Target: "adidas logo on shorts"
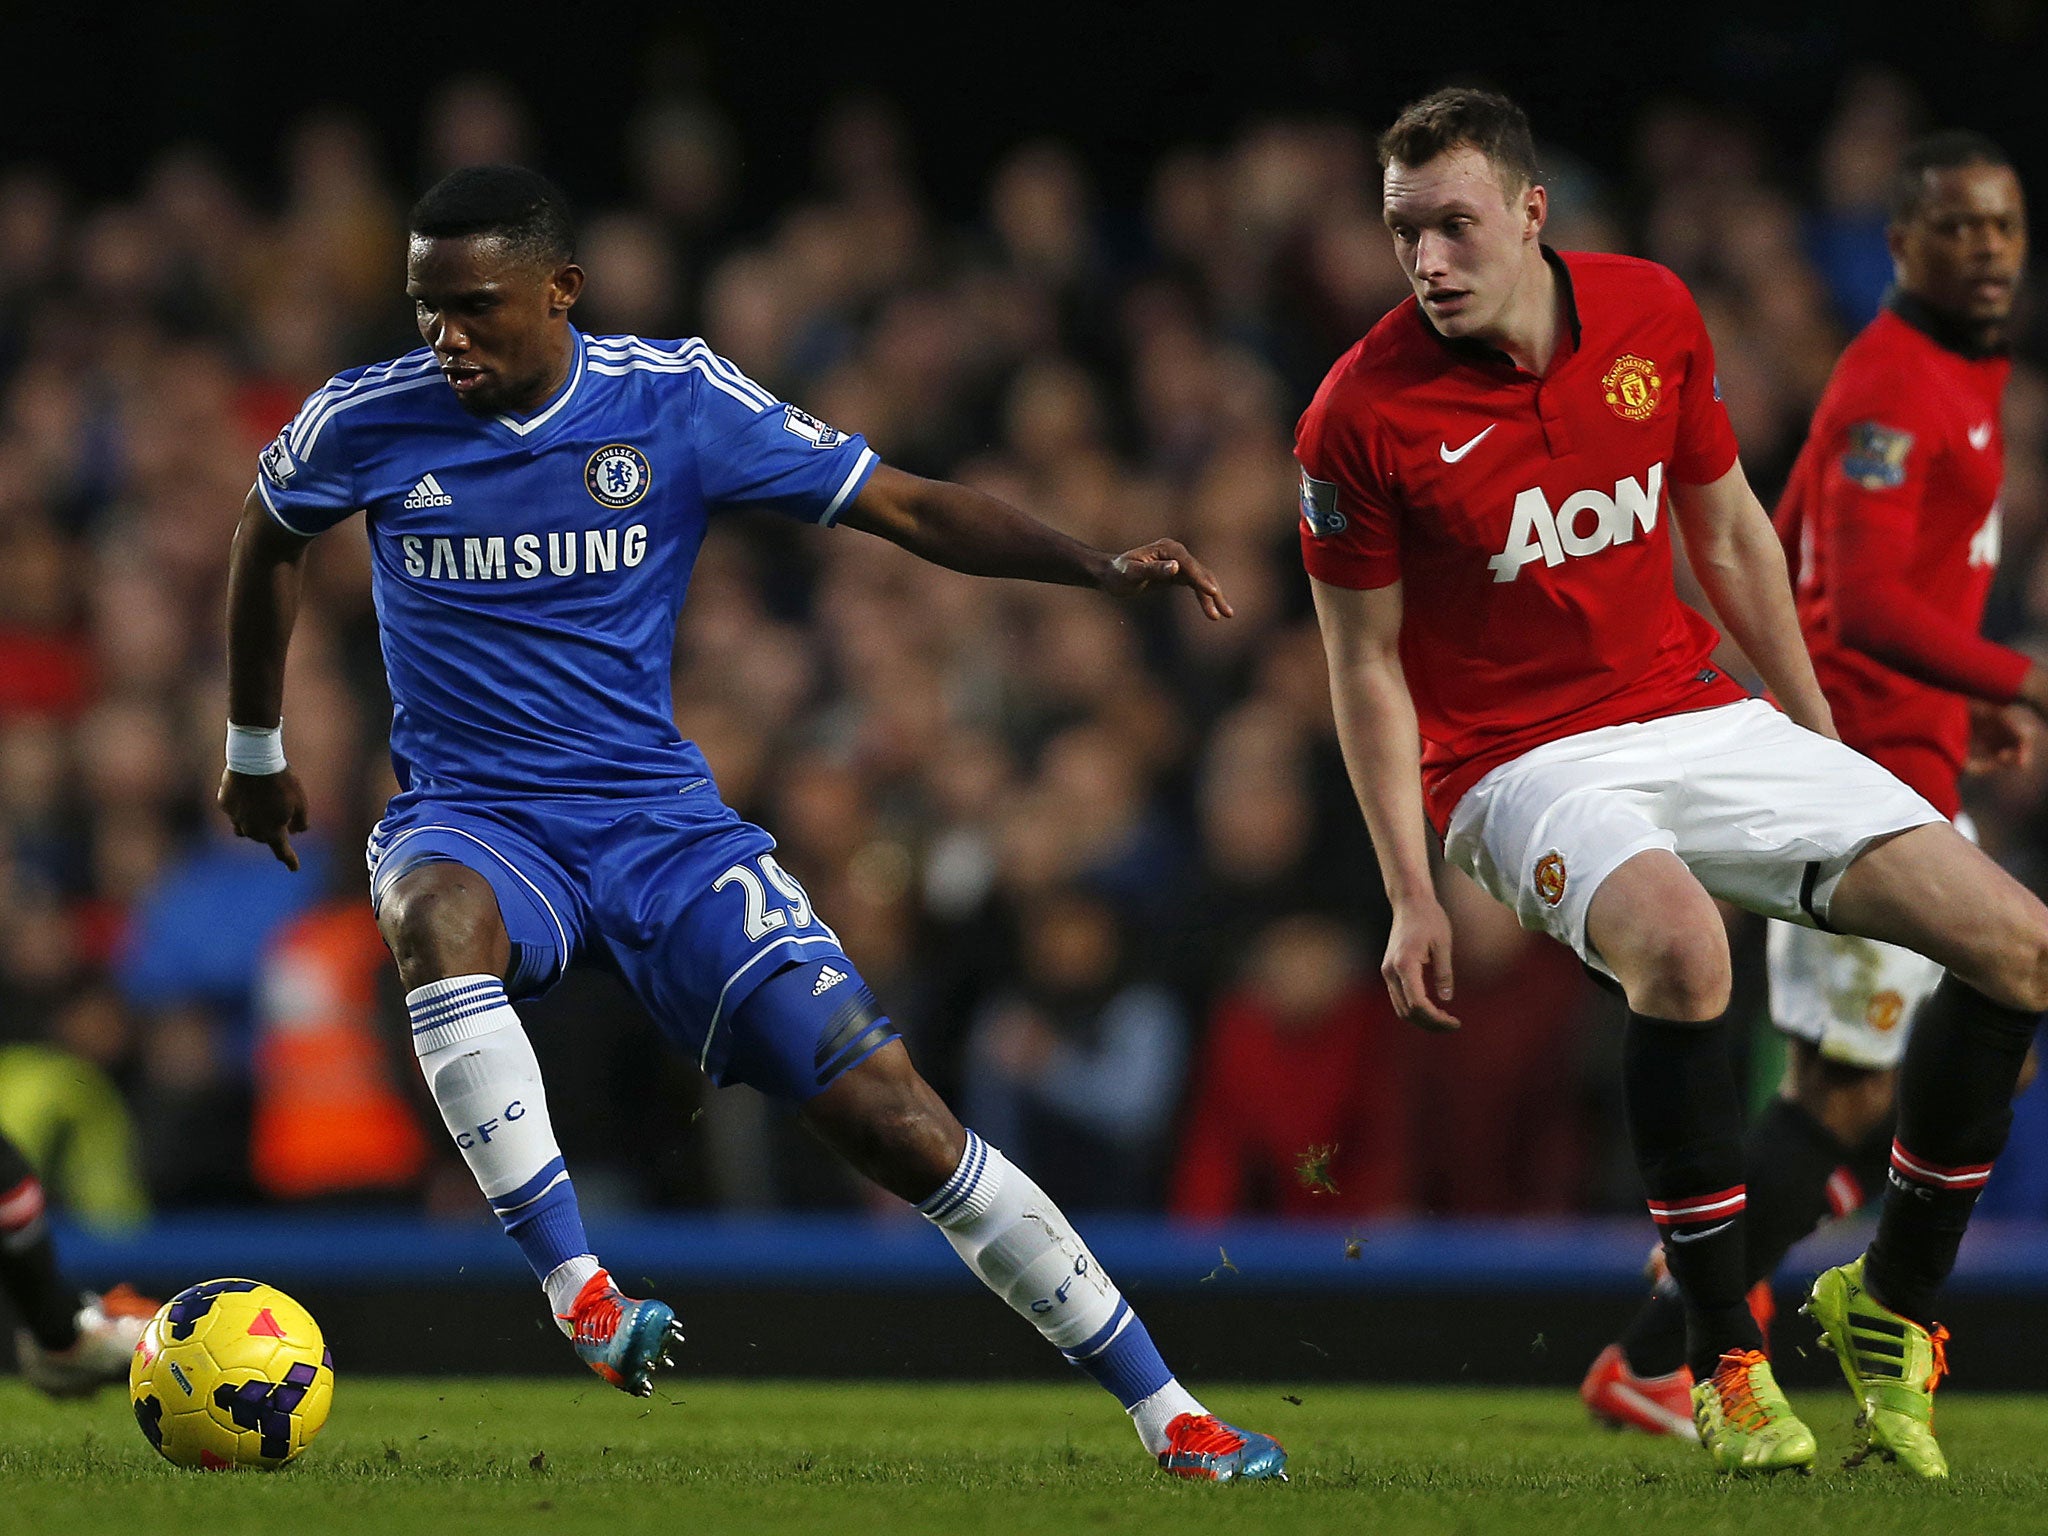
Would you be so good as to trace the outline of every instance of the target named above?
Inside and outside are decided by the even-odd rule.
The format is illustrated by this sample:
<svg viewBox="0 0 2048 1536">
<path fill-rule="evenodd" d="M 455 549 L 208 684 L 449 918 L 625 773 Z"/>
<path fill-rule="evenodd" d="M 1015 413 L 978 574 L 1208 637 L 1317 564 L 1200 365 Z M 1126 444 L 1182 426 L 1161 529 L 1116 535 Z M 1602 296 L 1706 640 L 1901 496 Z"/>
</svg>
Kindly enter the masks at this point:
<svg viewBox="0 0 2048 1536">
<path fill-rule="evenodd" d="M 433 474 L 429 473 L 421 478 L 407 495 L 403 504 L 405 509 L 410 510 L 450 506 L 454 498 L 444 491 Z"/>
<path fill-rule="evenodd" d="M 847 979 L 847 974 L 829 965 L 823 966 L 811 993 L 814 997 L 818 996 Z"/>
</svg>

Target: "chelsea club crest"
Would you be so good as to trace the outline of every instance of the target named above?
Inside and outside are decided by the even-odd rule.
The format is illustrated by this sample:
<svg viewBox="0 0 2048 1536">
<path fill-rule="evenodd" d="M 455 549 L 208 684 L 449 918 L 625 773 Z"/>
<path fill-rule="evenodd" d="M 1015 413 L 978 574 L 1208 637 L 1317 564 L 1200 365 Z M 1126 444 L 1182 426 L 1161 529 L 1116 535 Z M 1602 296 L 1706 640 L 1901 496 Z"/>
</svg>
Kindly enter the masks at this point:
<svg viewBox="0 0 2048 1536">
<path fill-rule="evenodd" d="M 626 444 L 614 443 L 600 448 L 593 453 L 586 466 L 586 487 L 593 498 L 603 505 L 615 509 L 630 508 L 644 497 L 651 481 L 651 472 L 648 460 L 638 449 Z"/>
</svg>

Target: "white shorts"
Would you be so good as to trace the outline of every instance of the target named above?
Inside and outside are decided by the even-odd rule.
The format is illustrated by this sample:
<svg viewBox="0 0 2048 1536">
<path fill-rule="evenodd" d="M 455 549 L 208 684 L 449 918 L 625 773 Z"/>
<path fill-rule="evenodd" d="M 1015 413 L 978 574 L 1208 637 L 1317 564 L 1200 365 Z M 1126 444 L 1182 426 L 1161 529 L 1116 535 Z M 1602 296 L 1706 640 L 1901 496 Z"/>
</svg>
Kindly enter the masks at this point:
<svg viewBox="0 0 2048 1536">
<path fill-rule="evenodd" d="M 1592 897 L 1609 874 L 1636 854 L 1660 847 L 1676 854 L 1712 895 L 1749 910 L 1805 926 L 1824 926 L 1830 898 L 1844 870 L 1875 839 L 1946 818 L 1883 767 L 1849 748 L 1798 726 L 1760 699 L 1590 731 L 1545 744 L 1489 772 L 1460 800 L 1445 840 L 1445 855 L 1514 911 L 1525 928 L 1548 932 L 1604 974 L 1613 974 L 1586 942 L 1586 918 Z"/>
<path fill-rule="evenodd" d="M 1824 1058 L 1871 1070 L 1890 1070 L 1900 1063 L 1913 1014 L 1941 979 L 1942 967 L 1914 951 L 1868 939 L 1773 923 L 1766 938 L 1771 1020 L 1781 1032 L 1812 1042 Z M 1975 842 L 1975 829 L 1966 814 L 1956 817 L 1957 830 Z"/>
</svg>

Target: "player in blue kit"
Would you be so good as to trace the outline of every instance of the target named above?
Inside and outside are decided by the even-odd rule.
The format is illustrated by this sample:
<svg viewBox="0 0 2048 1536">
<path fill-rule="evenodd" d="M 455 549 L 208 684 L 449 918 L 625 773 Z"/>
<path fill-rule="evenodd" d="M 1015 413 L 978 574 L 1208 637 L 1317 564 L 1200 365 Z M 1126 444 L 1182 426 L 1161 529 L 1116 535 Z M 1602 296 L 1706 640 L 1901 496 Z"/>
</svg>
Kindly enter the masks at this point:
<svg viewBox="0 0 2048 1536">
<path fill-rule="evenodd" d="M 568 323 L 583 282 L 562 197 L 545 179 L 517 167 L 457 170 L 425 194 L 411 215 L 407 286 L 426 348 L 331 380 L 264 452 L 230 554 L 228 761 L 218 800 L 236 829 L 296 869 L 290 835 L 307 827 L 307 804 L 280 745 L 284 665 L 309 540 L 360 510 L 371 534 L 374 593 L 394 706 L 390 750 L 401 790 L 369 842 L 371 900 L 404 982 L 419 1062 L 449 1131 L 583 1359 L 607 1381 L 642 1396 L 680 1333 L 668 1305 L 622 1296 L 592 1252 L 551 1126 L 537 1062 L 511 1003 L 547 990 L 574 963 L 610 968 L 715 1083 L 745 1082 L 785 1100 L 851 1164 L 933 1220 L 977 1275 L 1125 1406 L 1149 1452 L 1171 1473 L 1216 1480 L 1281 1476 L 1286 1454 L 1271 1438 L 1220 1423 L 1171 1376 L 1147 1332 L 1061 1212 L 1028 1177 L 960 1123 L 918 1074 L 889 1019 L 764 833 L 723 804 L 700 751 L 674 728 L 669 673 L 677 616 L 712 512 L 747 506 L 874 533 L 953 570 L 1139 593 L 1158 585 L 1188 586 L 1212 620 L 1231 613 L 1217 582 L 1177 543 L 1165 538 L 1112 558 L 975 491 L 883 467 L 866 443 L 778 400 L 700 342 L 584 336 Z"/>
</svg>

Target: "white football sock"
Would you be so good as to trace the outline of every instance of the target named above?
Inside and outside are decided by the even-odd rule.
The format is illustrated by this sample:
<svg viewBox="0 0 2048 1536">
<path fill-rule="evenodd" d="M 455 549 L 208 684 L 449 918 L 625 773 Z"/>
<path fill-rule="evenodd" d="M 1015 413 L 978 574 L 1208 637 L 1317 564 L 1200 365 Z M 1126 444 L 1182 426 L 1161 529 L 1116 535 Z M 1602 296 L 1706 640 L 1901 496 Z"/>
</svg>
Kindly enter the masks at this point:
<svg viewBox="0 0 2048 1536">
<path fill-rule="evenodd" d="M 1112 1319 L 1122 1296 L 1050 1199 L 1000 1152 L 971 1134 L 966 1155 L 954 1178 L 919 1209 L 940 1228 L 971 1270 L 1059 1349 L 1072 1350 L 1087 1341 Z"/>
<path fill-rule="evenodd" d="M 553 1133 L 537 1056 L 497 977 L 479 975 L 449 978 L 414 989 L 406 998 L 420 1067 L 447 1128 L 486 1197 L 546 1284 L 584 1258 L 589 1260 L 583 1280 L 599 1266 L 586 1248 L 566 1168 Z M 549 1302 L 559 1314 L 568 1304 L 557 1305 L 552 1287 Z"/>
<path fill-rule="evenodd" d="M 549 1272 L 542 1282 L 551 1311 L 565 1334 L 574 1332 L 566 1320 L 577 1297 L 588 1280 L 600 1272 L 602 1267 L 594 1255 L 586 1254 L 565 1261 Z"/>
<path fill-rule="evenodd" d="M 1147 1450 L 1156 1456 L 1167 1447 L 1167 1426 L 1182 1414 L 1204 1415 L 1208 1410 L 1175 1379 L 1127 1411 Z"/>
<path fill-rule="evenodd" d="M 1155 1455 L 1165 1448 L 1165 1425 L 1180 1413 L 1206 1411 L 1163 1367 L 1141 1323 L 1060 1210 L 1030 1178 L 970 1130 L 966 1150 L 952 1179 L 918 1208 L 941 1229 L 971 1270 L 1063 1353 L 1122 1399 L 1148 1452 Z M 1133 1378 L 1146 1382 L 1147 1395 L 1133 1402 Z M 1118 1353 L 1137 1356 L 1132 1366 L 1115 1360 Z"/>
</svg>

